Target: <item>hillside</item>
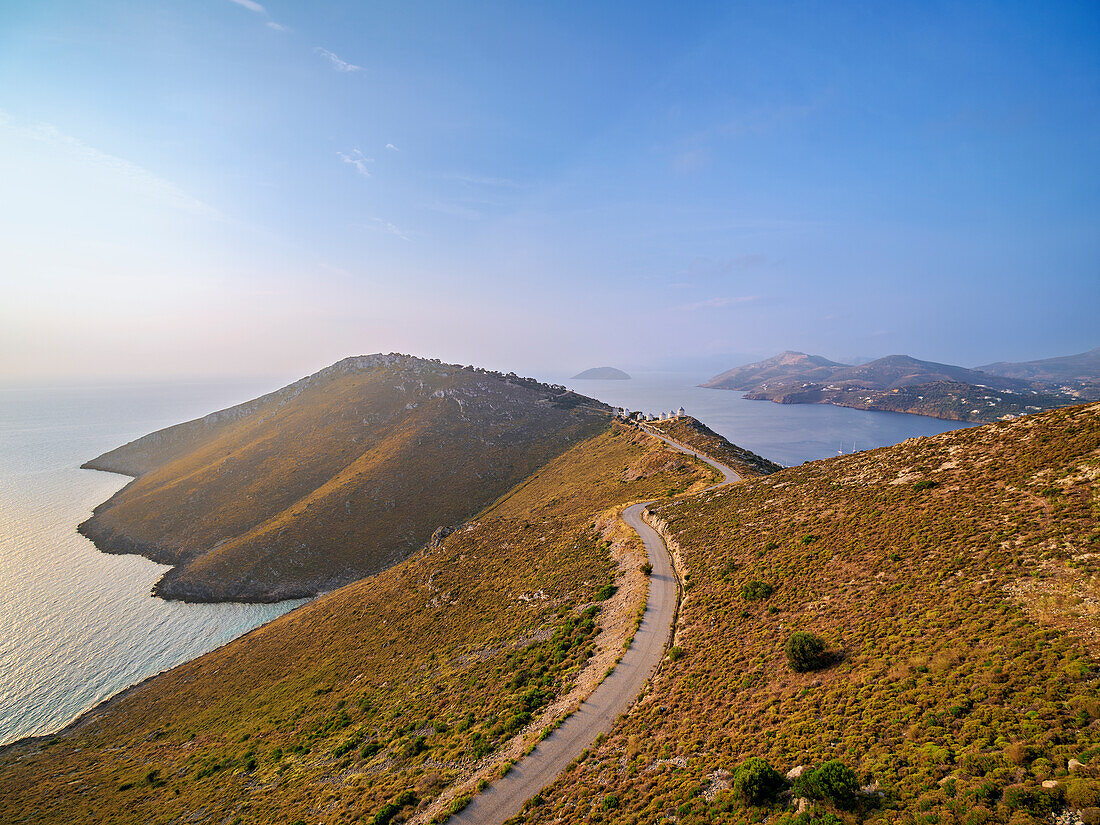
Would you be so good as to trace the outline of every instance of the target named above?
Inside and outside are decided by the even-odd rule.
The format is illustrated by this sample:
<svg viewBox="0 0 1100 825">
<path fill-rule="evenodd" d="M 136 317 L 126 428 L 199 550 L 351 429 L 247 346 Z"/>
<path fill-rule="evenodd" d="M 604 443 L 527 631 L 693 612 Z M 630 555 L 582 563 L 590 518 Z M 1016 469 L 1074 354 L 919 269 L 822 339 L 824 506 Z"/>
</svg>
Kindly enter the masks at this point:
<svg viewBox="0 0 1100 825">
<path fill-rule="evenodd" d="M 674 644 L 680 650 L 659 672 L 641 703 L 514 822 L 699 823 L 763 822 L 1038 823 L 1067 804 L 1093 823 L 1100 815 L 1100 406 L 1092 403 L 794 467 L 698 498 L 655 505 L 652 518 L 675 543 L 686 591 Z M 781 776 L 800 769 L 805 779 L 757 784 L 772 801 L 746 803 L 732 788 L 735 770 L 752 756 L 766 759 Z M 811 632 L 825 641 L 825 652 L 807 672 L 794 672 L 784 648 L 795 631 Z M 800 820 L 793 813 L 798 794 L 806 811 Z"/>
<path fill-rule="evenodd" d="M 766 361 L 737 368 L 717 376 L 699 386 L 742 391 L 749 400 L 767 400 L 782 404 L 827 403 L 861 409 L 911 413 L 946 419 L 981 423 L 1009 418 L 1040 410 L 1073 404 L 1095 396 L 1062 387 L 899 355 L 888 356 L 857 366 L 838 364 L 816 356 L 787 352 Z"/>
<path fill-rule="evenodd" d="M 683 415 L 673 418 L 649 422 L 646 426 L 725 464 L 736 472 L 744 479 L 777 472 L 782 466 L 730 442 L 693 417 Z"/>
<path fill-rule="evenodd" d="M 1086 382 L 1100 385 L 1100 346 L 1089 351 L 1073 355 L 1023 362 L 997 362 L 977 368 L 989 374 L 1033 381 L 1040 381 L 1049 383 Z"/>
<path fill-rule="evenodd" d="M 734 368 L 713 377 L 699 386 L 710 388 L 741 390 L 753 389 L 759 385 L 775 382 L 826 380 L 838 369 L 845 368 L 846 365 L 831 361 L 823 357 L 791 351 L 784 352 L 763 361 Z"/>
<path fill-rule="evenodd" d="M 632 377 L 625 372 L 613 367 L 606 366 L 587 369 L 577 375 L 573 376 L 573 380 L 628 380 Z"/>
<path fill-rule="evenodd" d="M 601 432 L 558 456 L 474 520 L 385 571 L 320 598 L 214 652 L 143 683 L 88 715 L 63 734 L 0 749 L 0 821 L 68 823 L 185 822 L 308 823 L 367 822 L 404 821 L 446 790 L 461 786 L 471 793 L 480 776 L 500 771 L 591 690 L 623 650 L 645 598 L 646 580 L 638 568 L 645 551 L 615 515 L 626 502 L 673 494 L 712 483 L 714 473 L 656 440 L 605 417 Z"/>
<path fill-rule="evenodd" d="M 313 595 L 384 569 L 423 545 L 437 528 L 460 524 L 552 459 L 607 426 L 607 408 L 598 402 L 533 380 L 398 355 L 377 355 L 346 359 L 299 382 L 248 403 L 148 435 L 88 462 L 85 467 L 135 475 L 137 479 L 99 507 L 79 529 L 106 552 L 136 552 L 173 567 L 156 585 L 155 594 L 171 599 L 265 601 Z"/>
</svg>

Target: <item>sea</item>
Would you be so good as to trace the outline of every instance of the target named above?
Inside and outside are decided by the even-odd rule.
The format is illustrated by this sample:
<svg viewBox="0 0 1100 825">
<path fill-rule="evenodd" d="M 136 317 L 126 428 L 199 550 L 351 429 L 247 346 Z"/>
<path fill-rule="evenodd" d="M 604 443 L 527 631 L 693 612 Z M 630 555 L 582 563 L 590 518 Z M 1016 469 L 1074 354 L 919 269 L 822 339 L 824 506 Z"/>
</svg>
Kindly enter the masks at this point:
<svg viewBox="0 0 1100 825">
<path fill-rule="evenodd" d="M 79 469 L 80 463 L 147 433 L 254 397 L 282 385 L 272 381 L 78 386 L 0 387 L 0 744 L 57 731 L 89 708 L 146 678 L 208 652 L 303 604 L 304 600 L 258 605 L 167 602 L 150 596 L 151 587 L 168 568 L 138 556 L 102 554 L 75 530 L 79 523 L 130 479 L 115 474 Z M 656 413 L 681 407 L 733 442 L 785 465 L 897 443 L 910 437 L 934 434 L 966 425 L 911 415 L 859 411 L 821 405 L 793 406 L 743 400 L 737 392 L 704 389 L 694 386 L 706 376 L 652 371 L 625 381 L 557 381 L 615 406 Z"/>
</svg>

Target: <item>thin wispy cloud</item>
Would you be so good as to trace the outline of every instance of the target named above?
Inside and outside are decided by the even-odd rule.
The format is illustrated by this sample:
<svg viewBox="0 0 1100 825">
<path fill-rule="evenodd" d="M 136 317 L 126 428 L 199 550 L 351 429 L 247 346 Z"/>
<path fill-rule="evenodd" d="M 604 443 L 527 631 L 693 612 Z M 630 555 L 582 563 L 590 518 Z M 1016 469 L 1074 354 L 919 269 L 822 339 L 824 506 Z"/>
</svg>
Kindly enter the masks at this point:
<svg viewBox="0 0 1100 825">
<path fill-rule="evenodd" d="M 77 138 L 63 133 L 51 124 L 39 123 L 19 124 L 0 109 L 0 131 L 6 131 L 49 147 L 60 154 L 77 160 L 85 164 L 103 169 L 124 180 L 137 192 L 167 206 L 213 219 L 220 219 L 221 215 L 215 208 L 190 195 L 171 182 L 125 159 L 99 150 L 86 144 Z"/>
<path fill-rule="evenodd" d="M 412 233 L 408 232 L 389 222 L 376 217 L 369 220 L 368 228 L 395 236 L 405 241 L 410 241 Z"/>
<path fill-rule="evenodd" d="M 335 70 L 342 72 L 353 72 L 360 71 L 362 67 L 345 61 L 334 53 L 324 48 L 318 46 L 313 51 L 329 60 Z"/>
<path fill-rule="evenodd" d="M 263 5 L 252 0 L 228 0 L 233 4 L 265 17 L 269 17 L 267 10 Z M 273 30 L 283 32 L 289 31 L 289 27 L 283 25 L 272 20 L 268 19 L 265 26 Z"/>
<path fill-rule="evenodd" d="M 391 143 L 387 143 L 385 147 L 388 150 L 395 151 L 399 151 L 397 147 L 393 144 Z"/>
<path fill-rule="evenodd" d="M 338 157 L 344 162 L 354 167 L 359 174 L 365 177 L 372 177 L 367 165 L 374 162 L 373 158 L 364 156 L 360 150 L 356 148 L 350 154 L 342 152 L 337 152 Z"/>
<path fill-rule="evenodd" d="M 760 296 L 756 295 L 749 296 L 721 297 L 715 297 L 701 301 L 683 305 L 680 308 L 687 311 L 693 311 L 726 307 L 736 305 L 748 303 L 758 300 Z"/>
<path fill-rule="evenodd" d="M 254 12 L 262 14 L 266 14 L 265 8 L 260 4 L 251 0 L 230 0 L 230 2 Z"/>
</svg>

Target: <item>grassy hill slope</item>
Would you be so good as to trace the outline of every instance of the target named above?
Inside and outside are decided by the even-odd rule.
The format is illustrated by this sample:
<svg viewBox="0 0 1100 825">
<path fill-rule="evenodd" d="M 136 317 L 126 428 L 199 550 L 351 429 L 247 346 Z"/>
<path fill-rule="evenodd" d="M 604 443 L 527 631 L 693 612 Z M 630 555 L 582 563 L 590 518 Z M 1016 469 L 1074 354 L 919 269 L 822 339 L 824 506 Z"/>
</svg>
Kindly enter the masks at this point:
<svg viewBox="0 0 1100 825">
<path fill-rule="evenodd" d="M 673 418 L 649 422 L 647 426 L 679 442 L 715 459 L 733 469 L 744 479 L 777 472 L 782 466 L 730 442 L 693 417 L 684 415 Z"/>
<path fill-rule="evenodd" d="M 214 652 L 147 681 L 80 720 L 65 734 L 0 749 L 0 822 L 108 823 L 201 821 L 259 823 L 370 821 L 385 810 L 410 816 L 529 726 L 543 724 L 576 685 L 595 683 L 621 649 L 646 588 L 636 555 L 617 566 L 601 525 L 621 504 L 712 483 L 712 471 L 631 428 L 604 420 L 603 431 L 553 460 L 474 521 L 378 575 L 330 593 Z M 607 586 L 613 579 L 620 589 L 609 598 Z"/>
<path fill-rule="evenodd" d="M 1100 818 L 1100 667 L 1100 405 L 1092 404 L 906 442 L 896 446 L 806 464 L 699 497 L 652 508 L 678 546 L 687 590 L 675 642 L 679 654 L 663 666 L 647 695 L 604 741 L 546 791 L 516 822 L 693 823 L 844 821 L 934 823 L 1037 822 L 1067 802 L 1092 822 Z M 842 762 L 869 793 L 812 801 L 801 820 L 785 798 L 759 805 L 746 804 L 731 788 L 736 768 L 751 756 L 765 758 L 781 774 L 802 765 L 810 776 L 829 759 Z M 796 630 L 824 638 L 828 654 L 817 671 L 794 672 L 784 647 Z M 791 792 L 823 796 L 821 781 Z"/>
<path fill-rule="evenodd" d="M 137 479 L 99 507 L 79 529 L 107 552 L 136 552 L 173 567 L 155 587 L 157 595 L 188 600 L 274 600 L 315 594 L 386 568 L 426 542 L 436 528 L 463 522 L 545 463 L 606 426 L 606 408 L 596 401 L 527 379 L 404 356 L 382 355 L 349 359 L 253 402 L 146 436 L 89 462 L 84 466 L 138 475 Z"/>
</svg>

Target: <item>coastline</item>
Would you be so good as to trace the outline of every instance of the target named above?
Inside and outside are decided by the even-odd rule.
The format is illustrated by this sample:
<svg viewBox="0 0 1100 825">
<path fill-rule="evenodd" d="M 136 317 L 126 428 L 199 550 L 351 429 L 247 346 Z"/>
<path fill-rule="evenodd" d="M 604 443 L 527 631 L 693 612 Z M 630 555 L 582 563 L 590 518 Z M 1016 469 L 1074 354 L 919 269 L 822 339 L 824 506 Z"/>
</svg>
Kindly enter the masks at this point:
<svg viewBox="0 0 1100 825">
<path fill-rule="evenodd" d="M 141 689 L 153 680 L 188 664 L 203 656 L 249 636 L 272 622 L 289 615 L 313 601 L 327 594 L 322 593 L 315 597 L 307 599 L 284 613 L 254 627 L 246 632 L 210 649 L 155 673 L 151 674 L 97 702 L 86 709 L 81 711 L 62 727 L 50 733 L 29 735 L 0 745 L 0 758 L 14 750 L 63 736 L 67 736 L 96 721 L 113 707 Z"/>
</svg>

